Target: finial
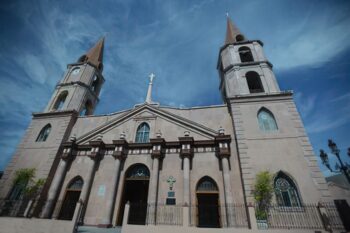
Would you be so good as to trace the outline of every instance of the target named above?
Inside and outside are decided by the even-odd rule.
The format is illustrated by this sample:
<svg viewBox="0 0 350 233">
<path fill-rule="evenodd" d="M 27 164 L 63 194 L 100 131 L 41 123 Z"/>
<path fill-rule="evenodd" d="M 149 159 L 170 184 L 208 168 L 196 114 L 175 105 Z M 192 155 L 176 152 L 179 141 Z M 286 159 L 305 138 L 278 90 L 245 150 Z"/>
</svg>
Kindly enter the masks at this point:
<svg viewBox="0 0 350 233">
<path fill-rule="evenodd" d="M 71 142 L 75 142 L 76 140 L 76 135 L 75 134 L 71 136 L 70 139 Z"/>
<path fill-rule="evenodd" d="M 158 138 L 161 138 L 162 134 L 160 130 L 156 133 L 156 137 Z"/>
<path fill-rule="evenodd" d="M 221 125 L 218 130 L 219 135 L 224 135 L 225 133 L 225 131 L 223 127 Z"/>
<path fill-rule="evenodd" d="M 190 132 L 189 131 L 185 131 L 184 134 L 185 137 L 189 137 L 190 136 Z"/>
<path fill-rule="evenodd" d="M 124 131 L 121 133 L 120 134 L 120 139 L 125 139 L 126 135 Z"/>
<path fill-rule="evenodd" d="M 102 141 L 103 135 L 101 134 L 99 134 L 97 138 L 97 141 Z"/>
<path fill-rule="evenodd" d="M 153 103 L 152 102 L 151 97 L 152 93 L 152 89 L 153 79 L 155 78 L 155 74 L 153 73 L 152 72 L 149 76 L 150 80 L 147 93 L 146 100 L 145 102 L 149 104 Z"/>
</svg>

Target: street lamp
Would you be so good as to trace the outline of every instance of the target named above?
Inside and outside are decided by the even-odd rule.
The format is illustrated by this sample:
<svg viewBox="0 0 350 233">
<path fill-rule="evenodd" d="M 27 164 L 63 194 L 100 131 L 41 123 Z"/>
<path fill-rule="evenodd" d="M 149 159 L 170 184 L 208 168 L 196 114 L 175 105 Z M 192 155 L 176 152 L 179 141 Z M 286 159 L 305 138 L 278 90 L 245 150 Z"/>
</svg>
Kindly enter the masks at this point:
<svg viewBox="0 0 350 233">
<path fill-rule="evenodd" d="M 335 168 L 336 169 L 332 169 L 332 168 L 330 165 L 328 155 L 321 148 L 320 153 L 320 157 L 322 161 L 323 164 L 332 172 L 339 172 L 344 174 L 346 178 L 350 185 L 350 175 L 349 173 L 350 169 L 350 165 L 346 163 L 347 164 L 344 164 L 340 157 L 340 151 L 337 146 L 335 142 L 330 139 L 328 141 L 328 146 L 330 149 L 332 154 L 334 154 L 337 158 L 340 164 L 336 163 Z M 349 147 L 347 153 L 350 158 L 350 149 Z"/>
</svg>

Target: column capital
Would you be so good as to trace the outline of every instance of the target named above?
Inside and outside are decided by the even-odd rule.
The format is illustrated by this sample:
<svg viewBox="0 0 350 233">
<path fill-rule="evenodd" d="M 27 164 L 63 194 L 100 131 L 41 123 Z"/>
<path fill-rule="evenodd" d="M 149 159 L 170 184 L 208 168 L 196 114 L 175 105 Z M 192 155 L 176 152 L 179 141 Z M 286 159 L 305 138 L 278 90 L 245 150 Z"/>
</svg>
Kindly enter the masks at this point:
<svg viewBox="0 0 350 233">
<path fill-rule="evenodd" d="M 157 138 L 153 139 L 150 139 L 150 143 L 152 144 L 152 154 L 151 152 L 152 159 L 159 158 L 157 159 L 162 159 L 164 156 L 164 147 L 166 142 L 164 138 Z"/>
<path fill-rule="evenodd" d="M 215 143 L 218 149 L 217 151 L 217 155 L 220 159 L 225 158 L 229 158 L 231 154 L 230 149 L 231 137 L 232 136 L 228 135 L 221 134 L 215 137 Z"/>
<path fill-rule="evenodd" d="M 183 158 L 187 158 L 191 159 L 193 156 L 193 147 L 194 141 L 193 137 L 186 136 L 184 137 L 179 137 L 179 141 L 181 146 L 180 155 Z"/>
<path fill-rule="evenodd" d="M 128 143 L 125 139 L 121 139 L 117 140 L 113 140 L 113 144 L 115 145 L 115 148 L 112 155 L 115 159 L 123 160 L 125 159 L 127 155 Z"/>
<path fill-rule="evenodd" d="M 61 159 L 66 160 L 66 161 L 72 159 L 75 155 L 76 157 L 77 151 L 77 146 L 75 142 L 76 141 L 69 141 L 62 144 L 63 148 L 63 153 L 62 151 Z"/>
<path fill-rule="evenodd" d="M 105 145 L 103 141 L 101 140 L 92 140 L 94 141 L 90 141 L 89 144 L 92 147 L 91 150 L 90 154 L 88 156 L 92 159 L 99 159 L 102 155 L 101 151 L 105 148 Z"/>
</svg>

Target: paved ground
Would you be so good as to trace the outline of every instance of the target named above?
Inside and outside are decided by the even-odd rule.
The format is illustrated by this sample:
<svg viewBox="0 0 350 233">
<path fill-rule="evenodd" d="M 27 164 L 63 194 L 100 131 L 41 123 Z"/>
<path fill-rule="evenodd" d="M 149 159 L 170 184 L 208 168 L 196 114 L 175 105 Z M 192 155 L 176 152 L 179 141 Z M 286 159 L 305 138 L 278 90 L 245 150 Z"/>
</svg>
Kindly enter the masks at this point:
<svg viewBox="0 0 350 233">
<path fill-rule="evenodd" d="M 94 227 L 80 226 L 78 229 L 78 233 L 121 233 L 121 227 L 111 228 L 102 228 Z"/>
</svg>

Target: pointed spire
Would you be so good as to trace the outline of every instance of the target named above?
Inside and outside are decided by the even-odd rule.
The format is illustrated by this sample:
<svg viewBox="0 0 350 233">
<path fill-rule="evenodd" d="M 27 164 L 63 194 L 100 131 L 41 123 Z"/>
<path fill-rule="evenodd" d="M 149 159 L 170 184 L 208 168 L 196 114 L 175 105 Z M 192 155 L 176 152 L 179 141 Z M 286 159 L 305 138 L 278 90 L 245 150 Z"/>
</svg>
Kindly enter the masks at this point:
<svg viewBox="0 0 350 233">
<path fill-rule="evenodd" d="M 102 71 L 103 67 L 103 58 L 104 42 L 105 38 L 103 36 L 88 52 L 79 59 L 79 62 L 89 62 L 94 65 L 101 71 Z"/>
<path fill-rule="evenodd" d="M 226 17 L 227 15 L 227 29 L 226 34 L 225 45 L 230 44 L 241 41 L 244 41 L 245 39 L 244 35 L 242 34 L 241 33 L 238 28 L 234 25 L 229 16 L 227 12 Z"/>
</svg>

